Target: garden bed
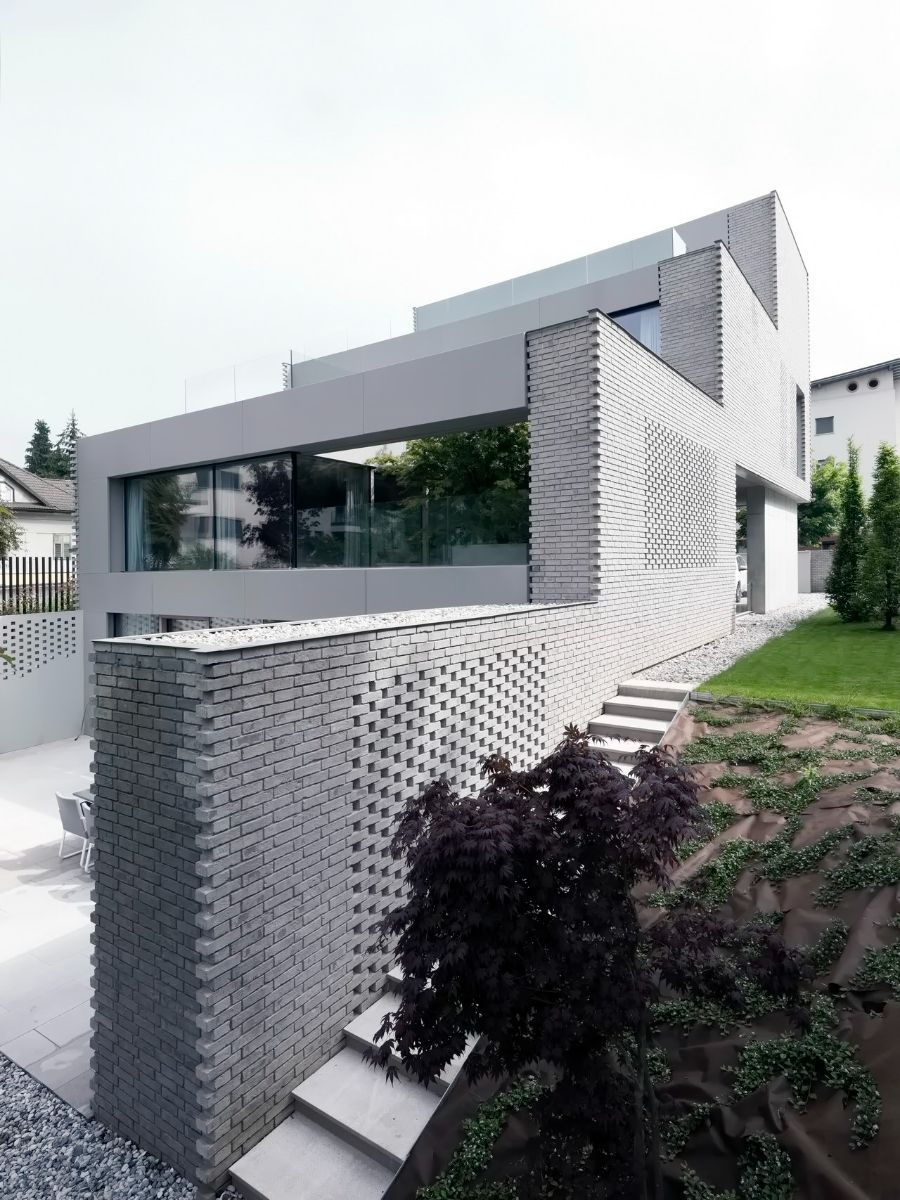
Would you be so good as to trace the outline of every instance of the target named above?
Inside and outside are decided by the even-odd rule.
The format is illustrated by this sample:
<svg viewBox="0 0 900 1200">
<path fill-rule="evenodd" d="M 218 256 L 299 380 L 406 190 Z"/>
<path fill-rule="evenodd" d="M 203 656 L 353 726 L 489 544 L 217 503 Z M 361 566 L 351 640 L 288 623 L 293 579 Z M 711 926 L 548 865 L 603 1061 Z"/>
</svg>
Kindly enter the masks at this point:
<svg viewBox="0 0 900 1200">
<path fill-rule="evenodd" d="M 674 891 L 651 897 L 644 914 L 649 921 L 680 905 L 714 912 L 741 922 L 759 920 L 776 924 L 789 946 L 807 948 L 817 974 L 809 989 L 811 1028 L 796 1028 L 787 1012 L 763 1001 L 740 1012 L 680 1002 L 658 1005 L 656 1040 L 668 1061 L 669 1078 L 659 1089 L 669 1161 L 666 1173 L 677 1196 L 680 1182 L 689 1200 L 793 1196 L 800 1200 L 879 1200 L 897 1194 L 895 1158 L 900 1126 L 900 954 L 900 719 L 836 716 L 832 718 L 719 704 L 695 706 L 681 715 L 672 739 L 695 773 L 716 834 L 684 861 Z M 757 1192 L 739 1186 L 738 1158 L 749 1134 L 772 1133 L 789 1157 L 793 1183 Z"/>
<path fill-rule="evenodd" d="M 642 894 L 639 918 L 649 928 L 679 911 L 714 914 L 747 925 L 778 929 L 789 947 L 803 949 L 810 966 L 799 1005 L 744 986 L 731 1005 L 664 993 L 652 1010 L 653 1043 L 649 1052 L 658 1103 L 663 1150 L 663 1194 L 669 1200 L 884 1200 L 897 1194 L 895 1157 L 900 1135 L 900 739 L 900 717 L 867 718 L 848 712 L 811 713 L 765 705 L 713 704 L 689 706 L 672 729 L 671 743 L 694 774 L 711 831 L 704 840 L 684 846 L 671 890 Z M 507 1109 L 502 1094 L 480 1107 L 467 1130 L 445 1129 L 440 1161 L 445 1172 L 419 1200 L 458 1200 L 476 1195 L 511 1200 L 535 1130 L 523 1113 L 503 1126 Z M 454 1134 L 458 1139 L 455 1158 L 446 1165 Z"/>
</svg>

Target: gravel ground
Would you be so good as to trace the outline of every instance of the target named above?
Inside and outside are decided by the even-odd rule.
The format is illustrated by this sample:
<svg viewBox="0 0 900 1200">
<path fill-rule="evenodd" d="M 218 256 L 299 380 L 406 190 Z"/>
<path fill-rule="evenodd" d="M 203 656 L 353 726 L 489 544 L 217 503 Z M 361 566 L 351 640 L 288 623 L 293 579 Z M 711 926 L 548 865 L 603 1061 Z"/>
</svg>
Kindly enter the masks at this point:
<svg viewBox="0 0 900 1200">
<path fill-rule="evenodd" d="M 5 1200 L 194 1200 L 194 1188 L 173 1170 L 123 1138 L 116 1137 L 98 1122 L 85 1118 L 23 1070 L 0 1054 L 0 1196 Z M 223 1200 L 238 1200 L 231 1188 L 222 1193 Z"/>
<path fill-rule="evenodd" d="M 699 683 L 724 670 L 741 657 L 770 639 L 786 632 L 800 621 L 827 606 L 827 598 L 822 594 L 808 594 L 800 597 L 798 602 L 764 615 L 745 613 L 737 615 L 734 632 L 726 637 L 685 653 L 638 673 L 642 677 L 663 681 Z"/>
</svg>

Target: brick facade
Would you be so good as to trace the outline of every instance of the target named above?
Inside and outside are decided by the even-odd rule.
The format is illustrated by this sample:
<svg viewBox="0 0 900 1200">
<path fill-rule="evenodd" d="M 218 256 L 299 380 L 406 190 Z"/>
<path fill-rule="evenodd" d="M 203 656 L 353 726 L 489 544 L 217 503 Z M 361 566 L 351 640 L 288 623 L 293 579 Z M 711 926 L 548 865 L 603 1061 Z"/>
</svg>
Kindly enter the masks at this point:
<svg viewBox="0 0 900 1200">
<path fill-rule="evenodd" d="M 604 647 L 595 605 L 572 605 L 470 616 L 465 609 L 440 622 L 420 613 L 418 622 L 269 645 L 197 651 L 178 645 L 191 635 L 162 635 L 144 642 L 99 643 L 95 656 L 97 720 L 95 775 L 97 818 L 94 1056 L 96 1116 L 202 1184 L 220 1185 L 230 1164 L 287 1115 L 292 1087 L 339 1049 L 342 1025 L 380 990 L 388 958 L 374 948 L 378 920 L 400 892 L 400 872 L 387 851 L 392 829 L 406 799 L 441 772 L 460 786 L 477 787 L 479 759 L 488 751 L 506 750 L 517 763 L 531 763 L 557 741 L 567 720 L 585 723 L 600 710 L 604 677 L 593 668 Z"/>
</svg>

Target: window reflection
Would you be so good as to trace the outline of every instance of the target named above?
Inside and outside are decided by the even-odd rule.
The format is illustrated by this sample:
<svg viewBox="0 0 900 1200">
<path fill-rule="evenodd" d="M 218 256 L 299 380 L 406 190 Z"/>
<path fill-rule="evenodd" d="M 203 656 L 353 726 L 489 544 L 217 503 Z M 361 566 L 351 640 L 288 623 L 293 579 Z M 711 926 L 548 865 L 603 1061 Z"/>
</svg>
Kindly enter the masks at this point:
<svg viewBox="0 0 900 1200">
<path fill-rule="evenodd" d="M 292 514 L 292 465 L 289 455 L 218 466 L 215 471 L 216 552 L 215 564 L 218 569 L 286 568 L 291 566 Z"/>
<path fill-rule="evenodd" d="M 128 570 L 209 569 L 214 566 L 214 549 L 212 511 L 212 468 L 202 467 L 192 471 L 160 473 L 126 481 L 126 561 Z"/>
</svg>

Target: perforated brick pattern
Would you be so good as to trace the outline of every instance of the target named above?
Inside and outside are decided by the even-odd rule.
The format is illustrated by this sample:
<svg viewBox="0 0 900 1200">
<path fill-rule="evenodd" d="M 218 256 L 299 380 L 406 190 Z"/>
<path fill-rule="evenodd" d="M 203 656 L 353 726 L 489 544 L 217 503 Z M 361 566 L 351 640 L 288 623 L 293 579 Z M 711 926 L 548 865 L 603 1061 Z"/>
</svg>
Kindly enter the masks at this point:
<svg viewBox="0 0 900 1200">
<path fill-rule="evenodd" d="M 13 677 L 33 674 L 55 660 L 74 657 L 79 653 L 77 617 L 74 612 L 31 614 L 0 617 L 0 646 L 12 660 L 11 664 L 0 659 L 0 681 Z"/>
<path fill-rule="evenodd" d="M 659 422 L 646 419 L 645 424 L 646 449 L 645 564 L 650 570 L 671 570 L 680 568 L 713 567 L 716 561 L 716 458 L 710 449 Z"/>
<path fill-rule="evenodd" d="M 524 765 L 554 745 L 570 719 L 586 723 L 602 703 L 595 606 L 576 605 L 399 628 L 387 627 L 292 643 L 203 651 L 157 643 L 100 643 L 96 654 L 98 855 L 96 1054 L 100 1118 L 203 1182 L 221 1183 L 228 1165 L 278 1123 L 289 1109 L 291 1088 L 338 1049 L 343 1025 L 380 990 L 389 956 L 374 947 L 377 923 L 400 893 L 399 867 L 389 856 L 389 837 L 408 798 L 440 772 L 458 786 L 478 786 L 480 758 L 499 748 Z M 171 993 L 154 991 L 134 955 L 139 939 L 148 971 L 160 972 Z"/>
</svg>

